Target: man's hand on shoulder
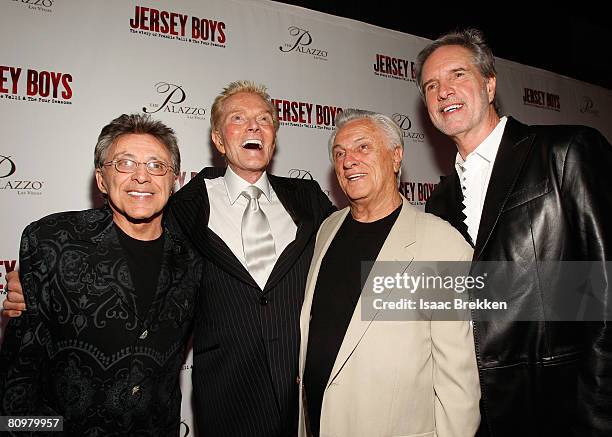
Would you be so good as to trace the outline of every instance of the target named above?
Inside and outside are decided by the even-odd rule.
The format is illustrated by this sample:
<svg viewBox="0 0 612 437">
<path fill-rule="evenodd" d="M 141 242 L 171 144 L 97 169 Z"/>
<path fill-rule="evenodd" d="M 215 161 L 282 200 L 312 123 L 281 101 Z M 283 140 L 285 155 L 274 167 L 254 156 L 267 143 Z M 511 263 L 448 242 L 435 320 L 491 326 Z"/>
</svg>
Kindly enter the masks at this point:
<svg viewBox="0 0 612 437">
<path fill-rule="evenodd" d="M 6 287 L 8 291 L 7 296 L 3 303 L 3 314 L 9 317 L 17 317 L 21 316 L 22 312 L 26 310 L 26 306 L 24 300 L 23 292 L 17 271 L 13 271 L 6 274 L 7 285 Z"/>
</svg>

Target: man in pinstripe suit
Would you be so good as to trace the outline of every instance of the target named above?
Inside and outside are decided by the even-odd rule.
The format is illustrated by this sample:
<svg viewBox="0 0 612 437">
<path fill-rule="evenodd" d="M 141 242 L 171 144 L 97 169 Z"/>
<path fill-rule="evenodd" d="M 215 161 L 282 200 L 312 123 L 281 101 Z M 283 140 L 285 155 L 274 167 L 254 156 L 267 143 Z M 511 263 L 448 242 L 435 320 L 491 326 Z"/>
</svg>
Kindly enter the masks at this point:
<svg viewBox="0 0 612 437">
<path fill-rule="evenodd" d="M 228 163 L 227 169 L 206 168 L 171 198 L 165 216 L 168 226 L 179 226 L 206 260 L 204 282 L 195 313 L 193 380 L 195 399 L 194 413 L 199 436 L 281 437 L 295 435 L 297 431 L 298 392 L 297 375 L 299 344 L 299 316 L 316 234 L 320 224 L 335 209 L 315 181 L 285 178 L 268 174 L 266 170 L 273 155 L 279 120 L 264 86 L 244 81 L 230 83 L 213 103 L 211 118 L 212 141 Z M 262 192 L 258 203 L 268 219 L 275 246 L 276 262 L 264 277 L 252 275 L 247 266 L 241 240 L 241 222 L 247 202 L 240 194 L 252 184 Z M 9 298 L 4 305 L 15 317 L 23 307 L 18 277 L 9 279 Z"/>
<path fill-rule="evenodd" d="M 229 164 L 225 170 L 206 168 L 171 198 L 169 215 L 189 237 L 194 245 L 208 260 L 202 293 L 197 306 L 194 339 L 193 385 L 195 396 L 195 416 L 200 436 L 288 436 L 297 433 L 297 370 L 299 346 L 299 316 L 316 234 L 320 223 L 335 209 L 315 181 L 285 178 L 268 174 L 266 170 L 274 152 L 278 118 L 264 87 L 250 82 L 240 81 L 229 84 L 213 103 L 211 114 L 211 131 L 213 143 Z M 241 220 L 248 201 L 241 196 L 241 190 L 253 184 L 263 192 L 258 203 L 268 219 L 275 246 L 276 261 L 268 274 L 256 279 L 247 266 L 241 240 Z"/>
</svg>

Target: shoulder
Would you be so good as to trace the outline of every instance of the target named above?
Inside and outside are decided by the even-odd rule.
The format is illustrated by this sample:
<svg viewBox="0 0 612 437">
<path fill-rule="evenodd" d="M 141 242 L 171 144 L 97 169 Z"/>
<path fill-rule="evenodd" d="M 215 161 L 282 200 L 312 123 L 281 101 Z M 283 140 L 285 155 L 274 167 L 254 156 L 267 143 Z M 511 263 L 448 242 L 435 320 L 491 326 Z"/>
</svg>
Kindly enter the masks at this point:
<svg viewBox="0 0 612 437">
<path fill-rule="evenodd" d="M 322 192 L 322 191 L 319 185 L 314 179 L 304 178 L 298 178 L 286 177 L 268 174 L 269 179 L 273 185 L 279 185 L 289 189 L 293 189 L 306 190 L 314 192 Z"/>
<path fill-rule="evenodd" d="M 100 226 L 104 227 L 109 224 L 112 219 L 111 212 L 107 207 L 90 209 L 79 211 L 72 211 L 53 213 L 31 223 L 23 233 L 33 232 L 38 233 L 43 233 L 64 230 L 68 230 L 84 232 L 89 231 L 94 231 Z"/>
<path fill-rule="evenodd" d="M 417 240 L 421 241 L 420 246 L 432 256 L 432 259 L 447 259 L 451 260 L 464 259 L 471 259 L 473 251 L 471 247 L 466 241 L 459 231 L 458 231 L 446 221 L 432 214 L 420 211 L 415 208 L 416 212 L 416 224 Z"/>
</svg>

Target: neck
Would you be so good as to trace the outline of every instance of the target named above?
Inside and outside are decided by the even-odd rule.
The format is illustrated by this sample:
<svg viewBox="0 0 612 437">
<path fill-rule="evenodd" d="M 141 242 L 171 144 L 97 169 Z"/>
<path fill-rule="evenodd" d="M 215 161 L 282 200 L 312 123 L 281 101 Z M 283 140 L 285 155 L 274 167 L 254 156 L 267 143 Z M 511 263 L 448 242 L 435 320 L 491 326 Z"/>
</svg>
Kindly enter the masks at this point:
<svg viewBox="0 0 612 437">
<path fill-rule="evenodd" d="M 230 167 L 235 174 L 250 184 L 254 184 L 260 179 L 264 172 L 263 170 L 259 171 L 250 171 L 233 168 L 233 167 L 230 163 Z"/>
<path fill-rule="evenodd" d="M 486 139 L 499 123 L 500 119 L 493 106 L 491 105 L 484 120 L 476 127 L 451 138 L 456 144 L 460 156 L 464 159 L 472 152 Z"/>
<path fill-rule="evenodd" d="M 130 220 L 123 216 L 113 214 L 113 222 L 125 233 L 132 238 L 143 241 L 149 241 L 154 240 L 160 237 L 162 233 L 161 214 L 147 221 Z"/>
<path fill-rule="evenodd" d="M 402 204 L 402 199 L 398 191 L 396 191 L 392 196 L 388 196 L 381 202 L 374 200 L 350 201 L 350 211 L 352 216 L 357 222 L 368 223 L 376 221 L 386 217 L 389 215 Z"/>
</svg>

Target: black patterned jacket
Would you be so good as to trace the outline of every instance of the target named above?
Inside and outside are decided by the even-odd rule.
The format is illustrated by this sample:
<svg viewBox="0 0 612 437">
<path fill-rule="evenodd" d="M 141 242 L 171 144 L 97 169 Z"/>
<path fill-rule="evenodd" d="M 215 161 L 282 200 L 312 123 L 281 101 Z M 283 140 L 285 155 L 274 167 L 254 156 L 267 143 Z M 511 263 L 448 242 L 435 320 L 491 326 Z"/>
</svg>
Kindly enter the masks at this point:
<svg viewBox="0 0 612 437">
<path fill-rule="evenodd" d="M 108 208 L 53 214 L 29 225 L 22 235 L 20 255 L 21 278 L 28 310 L 23 316 L 9 321 L 0 355 L 0 415 L 60 415 L 64 417 L 64 435 L 83 436 L 156 436 L 178 435 L 181 397 L 179 375 L 184 356 L 185 346 L 191 331 L 195 297 L 199 287 L 203 266 L 199 257 L 185 240 L 176 233 L 165 229 L 162 263 L 157 289 L 147 316 L 143 319 L 136 313 L 135 294 L 129 270 Z"/>
</svg>

